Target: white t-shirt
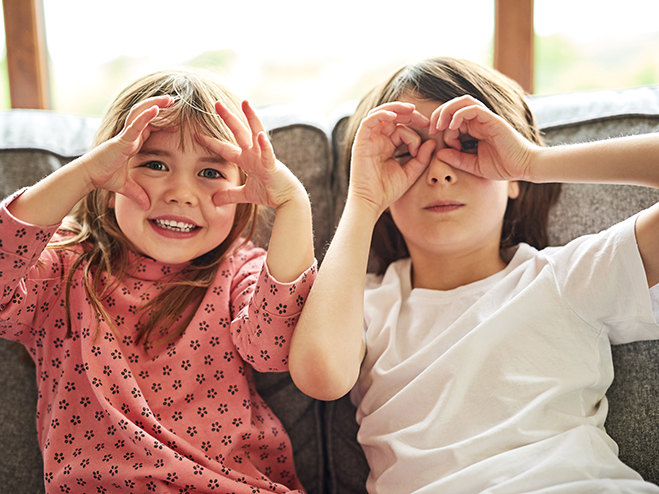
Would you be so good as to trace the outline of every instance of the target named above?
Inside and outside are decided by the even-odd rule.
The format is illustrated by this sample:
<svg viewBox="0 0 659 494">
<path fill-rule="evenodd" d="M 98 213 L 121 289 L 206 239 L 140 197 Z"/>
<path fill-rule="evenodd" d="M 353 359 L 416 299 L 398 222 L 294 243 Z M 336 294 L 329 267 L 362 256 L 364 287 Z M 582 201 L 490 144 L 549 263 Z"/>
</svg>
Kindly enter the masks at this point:
<svg viewBox="0 0 659 494">
<path fill-rule="evenodd" d="M 366 358 L 351 398 L 358 407 L 359 436 L 371 469 L 367 487 L 370 493 L 575 493 L 592 492 L 659 493 L 659 486 L 641 481 L 641 477 L 617 459 L 617 444 L 603 431 L 608 407 L 605 393 L 614 378 L 610 344 L 659 338 L 659 327 L 656 322 L 631 218 L 603 233 L 578 239 L 564 247 L 538 251 L 525 244 L 519 245 L 506 269 L 488 278 L 450 291 L 411 289 L 409 258 L 392 264 L 383 277 L 369 277 L 365 294 Z"/>
</svg>

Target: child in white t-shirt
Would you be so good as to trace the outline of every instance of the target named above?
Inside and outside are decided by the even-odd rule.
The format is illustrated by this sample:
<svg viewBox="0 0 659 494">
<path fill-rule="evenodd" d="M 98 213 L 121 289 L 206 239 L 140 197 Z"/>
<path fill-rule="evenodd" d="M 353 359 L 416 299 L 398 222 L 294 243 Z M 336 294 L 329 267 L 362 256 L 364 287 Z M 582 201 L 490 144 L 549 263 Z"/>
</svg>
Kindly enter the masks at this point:
<svg viewBox="0 0 659 494">
<path fill-rule="evenodd" d="M 605 393 L 614 378 L 609 344 L 659 338 L 651 301 L 659 276 L 659 205 L 597 235 L 582 237 L 561 248 L 546 248 L 547 212 L 558 196 L 558 182 L 628 183 L 659 187 L 659 136 L 646 135 L 572 146 L 544 148 L 520 87 L 497 72 L 466 61 L 444 58 L 407 66 L 364 98 L 352 120 L 350 185 L 345 211 L 294 334 L 289 362 L 292 379 L 307 394 L 327 401 L 350 391 L 358 410 L 359 434 L 371 471 L 367 485 L 369 492 L 476 493 L 659 492 L 659 487 L 647 482 L 617 459 L 617 446 L 604 430 L 607 405 Z M 368 263 L 377 273 L 364 277 Z"/>
</svg>

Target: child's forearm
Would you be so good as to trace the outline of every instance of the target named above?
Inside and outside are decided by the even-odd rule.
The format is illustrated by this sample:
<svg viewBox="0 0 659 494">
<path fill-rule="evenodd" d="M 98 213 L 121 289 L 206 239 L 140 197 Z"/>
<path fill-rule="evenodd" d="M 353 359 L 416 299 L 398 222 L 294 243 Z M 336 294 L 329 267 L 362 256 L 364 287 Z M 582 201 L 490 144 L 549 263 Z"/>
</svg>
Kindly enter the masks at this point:
<svg viewBox="0 0 659 494">
<path fill-rule="evenodd" d="M 311 206 L 306 192 L 303 188 L 299 193 L 277 209 L 270 239 L 266 261 L 270 273 L 278 282 L 287 283 L 294 281 L 307 269 L 313 264 L 315 259 L 314 254 Z"/>
<path fill-rule="evenodd" d="M 349 198 L 340 222 L 303 310 L 293 335 L 289 360 L 289 370 L 296 385 L 305 393 L 317 399 L 328 400 L 336 399 L 347 393 L 357 380 L 364 351 L 362 335 L 363 329 L 363 306 L 365 277 L 372 233 L 378 214 L 358 201 Z"/>
<path fill-rule="evenodd" d="M 604 183 L 641 185 L 659 188 L 659 133 L 639 135 L 580 144 L 537 149 L 530 167 L 531 181 L 538 182 Z"/>
<path fill-rule="evenodd" d="M 82 170 L 83 165 L 82 158 L 78 158 L 49 175 L 36 184 L 29 188 L 8 206 L 8 210 L 18 219 L 27 223 L 40 226 L 51 226 L 60 223 L 73 207 L 80 200 L 93 190 L 94 186 Z"/>
</svg>

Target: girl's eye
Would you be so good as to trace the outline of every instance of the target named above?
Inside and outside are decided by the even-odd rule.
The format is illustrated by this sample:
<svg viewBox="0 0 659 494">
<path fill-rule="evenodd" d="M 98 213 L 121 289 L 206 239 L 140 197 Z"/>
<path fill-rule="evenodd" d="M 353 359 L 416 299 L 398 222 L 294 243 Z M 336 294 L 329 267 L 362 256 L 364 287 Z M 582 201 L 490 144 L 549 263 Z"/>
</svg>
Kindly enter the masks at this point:
<svg viewBox="0 0 659 494">
<path fill-rule="evenodd" d="M 158 171 L 166 171 L 167 169 L 166 165 L 164 163 L 157 161 L 152 161 L 145 163 L 140 166 L 147 168 Z"/>
<path fill-rule="evenodd" d="M 225 177 L 222 173 L 215 169 L 209 168 L 202 170 L 199 174 L 200 177 L 211 179 L 225 178 Z"/>
<path fill-rule="evenodd" d="M 474 139 L 466 139 L 461 141 L 461 151 L 469 153 L 476 153 L 478 148 L 478 140 Z"/>
</svg>

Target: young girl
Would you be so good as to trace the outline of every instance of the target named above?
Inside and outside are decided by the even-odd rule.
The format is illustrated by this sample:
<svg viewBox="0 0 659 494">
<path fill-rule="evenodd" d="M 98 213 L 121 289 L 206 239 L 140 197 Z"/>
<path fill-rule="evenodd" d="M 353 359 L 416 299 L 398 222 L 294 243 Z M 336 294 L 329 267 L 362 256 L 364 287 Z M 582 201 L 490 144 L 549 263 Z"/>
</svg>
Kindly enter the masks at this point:
<svg viewBox="0 0 659 494">
<path fill-rule="evenodd" d="M 0 305 L 0 336 L 25 344 L 36 363 L 39 389 L 38 426 L 47 492 L 302 492 L 296 476 L 290 442 L 281 425 L 255 391 L 250 366 L 260 371 L 285 371 L 292 331 L 315 274 L 309 201 L 302 185 L 275 157 L 256 113 L 208 73 L 167 71 L 144 77 L 123 91 L 106 112 L 92 150 L 26 190 L 20 191 L 1 204 L 0 282 L 4 285 Z M 272 206 L 276 212 L 268 254 L 249 243 L 256 218 L 257 205 Z"/>
<path fill-rule="evenodd" d="M 595 181 L 659 186 L 659 137 L 648 135 L 568 147 L 543 148 L 520 88 L 493 71 L 461 60 L 437 59 L 406 67 L 364 99 L 355 116 L 360 122 L 352 149 L 350 186 L 344 213 L 296 329 L 290 352 L 290 370 L 296 384 L 310 396 L 333 400 L 353 388 L 352 397 L 358 408 L 359 435 L 371 470 L 367 485 L 369 492 L 516 493 L 659 492 L 658 486 L 648 483 L 617 459 L 617 447 L 603 429 L 607 408 L 605 393 L 614 377 L 609 344 L 659 338 L 649 291 L 659 281 L 659 206 L 655 206 L 601 234 L 580 238 L 561 248 L 544 248 L 547 209 L 557 194 L 554 186 L 539 182 Z M 382 270 L 364 280 L 372 237 L 372 259 Z"/>
</svg>

